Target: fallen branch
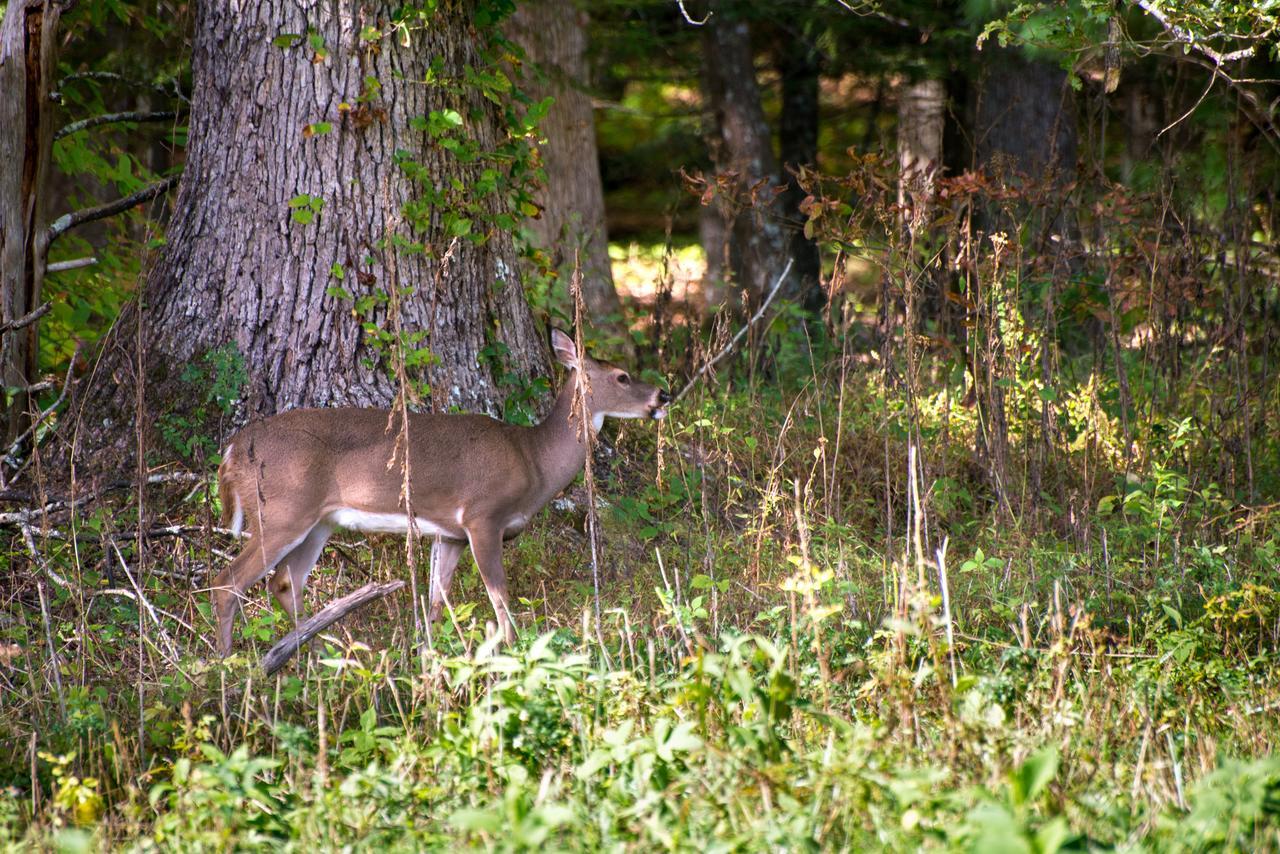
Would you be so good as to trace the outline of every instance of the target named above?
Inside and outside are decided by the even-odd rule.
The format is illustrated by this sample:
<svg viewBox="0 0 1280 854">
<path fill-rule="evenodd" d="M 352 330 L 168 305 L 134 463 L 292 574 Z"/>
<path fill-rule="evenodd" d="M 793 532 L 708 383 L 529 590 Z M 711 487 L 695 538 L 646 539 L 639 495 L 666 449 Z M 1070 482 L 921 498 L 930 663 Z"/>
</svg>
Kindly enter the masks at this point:
<svg viewBox="0 0 1280 854">
<path fill-rule="evenodd" d="M 792 268 L 794 259 L 789 258 L 783 270 L 764 301 L 752 317 L 725 346 L 722 350 L 700 368 L 673 399 L 672 404 L 678 403 L 703 375 L 717 363 L 731 352 L 748 330 L 758 322 L 765 313 Z"/>
<path fill-rule="evenodd" d="M 399 580 L 382 584 L 369 584 L 331 603 L 304 621 L 269 650 L 262 660 L 263 669 L 267 675 L 272 675 L 283 667 L 305 643 L 329 626 L 380 597 L 399 590 L 405 586 L 406 581 Z"/>
<path fill-rule="evenodd" d="M 135 193 L 105 204 L 65 214 L 57 219 L 49 228 L 48 245 L 52 245 L 54 241 L 69 230 L 85 223 L 106 218 L 125 211 L 144 203 L 169 190 L 178 182 L 179 176 L 173 175 L 142 189 Z"/>
</svg>

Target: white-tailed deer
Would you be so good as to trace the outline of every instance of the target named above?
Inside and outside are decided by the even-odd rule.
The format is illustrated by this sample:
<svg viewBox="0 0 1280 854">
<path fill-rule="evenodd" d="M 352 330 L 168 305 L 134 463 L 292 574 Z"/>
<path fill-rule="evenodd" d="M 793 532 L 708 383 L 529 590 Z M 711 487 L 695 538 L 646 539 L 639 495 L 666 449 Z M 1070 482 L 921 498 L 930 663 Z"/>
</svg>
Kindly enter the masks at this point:
<svg viewBox="0 0 1280 854">
<path fill-rule="evenodd" d="M 502 542 L 518 535 L 536 513 L 573 480 L 586 461 L 587 445 L 581 408 L 574 405 L 580 372 L 583 380 L 585 416 L 593 433 L 600 430 L 605 417 L 661 419 L 671 396 L 659 388 L 633 379 L 627 372 L 578 353 L 572 338 L 556 329 L 550 337 L 557 360 L 570 370 L 552 411 L 537 427 L 519 427 L 482 415 L 410 414 L 408 422 L 409 495 L 419 534 L 432 537 L 430 619 L 438 619 L 464 545 L 469 545 L 508 643 L 515 638 L 502 559 Z M 288 615 L 296 622 L 307 578 L 334 528 L 374 532 L 406 533 L 409 521 L 403 499 L 405 480 L 399 418 L 390 423 L 387 411 L 370 409 L 305 409 L 288 411 L 250 425 L 233 437 L 218 474 L 224 524 L 251 534 L 241 553 L 218 575 L 212 591 L 219 649 L 224 656 L 232 650 L 232 623 L 245 590 L 275 570 L 268 587 Z"/>
</svg>

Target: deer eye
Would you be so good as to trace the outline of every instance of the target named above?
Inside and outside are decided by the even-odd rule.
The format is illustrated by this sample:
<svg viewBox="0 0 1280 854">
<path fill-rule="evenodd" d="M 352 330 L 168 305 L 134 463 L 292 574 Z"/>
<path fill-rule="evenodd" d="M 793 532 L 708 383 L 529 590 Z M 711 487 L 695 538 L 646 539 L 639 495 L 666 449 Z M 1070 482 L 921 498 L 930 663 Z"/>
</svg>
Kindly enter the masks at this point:
<svg viewBox="0 0 1280 854">
<path fill-rule="evenodd" d="M 618 383 L 625 386 L 630 384 L 631 380 L 629 376 L 625 373 L 620 373 L 617 377 Z"/>
</svg>

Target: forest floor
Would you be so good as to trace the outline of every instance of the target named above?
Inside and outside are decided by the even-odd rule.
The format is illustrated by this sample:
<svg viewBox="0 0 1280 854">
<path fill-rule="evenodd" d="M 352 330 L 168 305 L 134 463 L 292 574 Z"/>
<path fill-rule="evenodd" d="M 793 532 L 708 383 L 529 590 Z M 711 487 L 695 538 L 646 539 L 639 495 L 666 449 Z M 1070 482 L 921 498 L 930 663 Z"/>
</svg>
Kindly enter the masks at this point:
<svg viewBox="0 0 1280 854">
<path fill-rule="evenodd" d="M 592 571 L 585 486 L 548 508 L 505 554 L 522 637 L 510 650 L 486 641 L 487 598 L 466 557 L 450 615 L 426 637 L 416 636 L 408 593 L 395 595 L 339 625 L 275 678 L 263 676 L 257 660 L 289 628 L 260 588 L 237 625 L 236 655 L 219 661 L 209 647 L 208 579 L 238 546 L 218 530 L 210 480 L 162 484 L 148 494 L 147 539 L 139 551 L 137 500 L 120 496 L 12 537 L 0 615 L 0 783 L 0 848 L 195 850 L 385 848 L 768 850 L 952 849 L 1050 852 L 1064 849 L 1280 850 L 1280 664 L 1274 654 L 1280 617 L 1280 517 L 1276 505 L 1230 498 L 1191 438 L 1167 424 L 1137 428 L 1126 460 L 1119 423 L 1090 409 L 1053 445 L 1016 419 L 1001 486 L 975 460 L 978 414 L 964 404 L 964 374 L 938 372 L 911 406 L 875 365 L 786 328 L 785 317 L 763 341 L 771 368 L 724 375 L 694 390 L 660 426 L 625 424 L 596 460 L 598 566 Z M 406 577 L 405 541 L 347 535 L 325 553 L 307 596 L 310 610 L 363 583 Z"/>
</svg>

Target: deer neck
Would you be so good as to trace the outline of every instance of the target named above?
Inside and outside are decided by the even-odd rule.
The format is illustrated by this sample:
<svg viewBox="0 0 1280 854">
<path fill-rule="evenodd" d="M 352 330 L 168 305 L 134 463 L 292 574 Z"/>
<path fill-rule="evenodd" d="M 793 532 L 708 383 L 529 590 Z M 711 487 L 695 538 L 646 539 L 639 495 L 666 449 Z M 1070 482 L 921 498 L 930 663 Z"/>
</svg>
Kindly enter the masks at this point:
<svg viewBox="0 0 1280 854">
<path fill-rule="evenodd" d="M 586 461 L 587 442 L 582 425 L 581 414 L 575 411 L 574 401 L 577 383 L 577 371 L 570 371 L 551 412 L 540 424 L 533 428 L 533 451 L 544 482 L 553 495 L 565 488 L 582 469 Z M 594 435 L 598 427 L 594 425 L 587 425 Z"/>
</svg>

